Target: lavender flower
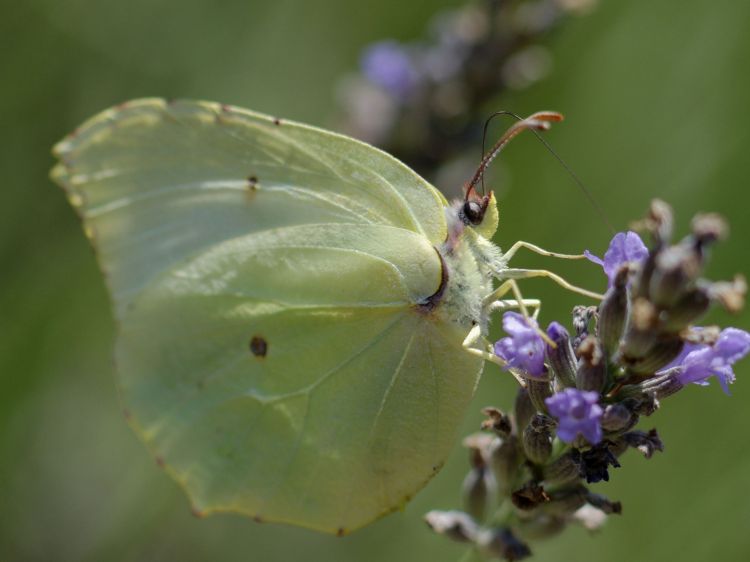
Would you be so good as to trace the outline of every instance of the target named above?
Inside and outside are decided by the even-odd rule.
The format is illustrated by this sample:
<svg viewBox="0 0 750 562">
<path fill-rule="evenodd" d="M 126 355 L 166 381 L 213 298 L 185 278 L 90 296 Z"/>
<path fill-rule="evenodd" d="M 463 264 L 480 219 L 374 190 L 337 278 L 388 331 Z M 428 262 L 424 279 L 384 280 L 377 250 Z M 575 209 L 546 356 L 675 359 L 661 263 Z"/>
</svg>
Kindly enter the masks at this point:
<svg viewBox="0 0 750 562">
<path fill-rule="evenodd" d="M 408 53 L 397 41 L 388 40 L 372 44 L 363 54 L 361 60 L 361 66 L 363 73 L 369 81 L 379 86 L 394 96 L 401 99 L 408 97 L 413 90 L 417 82 L 417 75 L 416 70 Z"/>
<path fill-rule="evenodd" d="M 558 419 L 557 433 L 560 439 L 568 443 L 572 443 L 580 432 L 591 444 L 598 444 L 602 439 L 601 419 L 604 411 L 598 404 L 599 394 L 596 392 L 568 388 L 544 400 L 551 414 Z"/>
<path fill-rule="evenodd" d="M 506 369 L 513 368 L 519 369 L 533 377 L 537 377 L 545 373 L 544 359 L 545 343 L 539 333 L 538 325 L 535 320 L 526 318 L 521 314 L 513 312 L 506 312 L 503 316 L 503 329 L 510 335 L 496 342 L 494 348 L 495 354 L 504 360 L 507 364 Z"/>
<path fill-rule="evenodd" d="M 640 263 L 646 259 L 650 253 L 637 233 L 631 231 L 617 233 L 611 241 L 603 260 L 592 254 L 587 249 L 584 253 L 589 260 L 602 266 L 608 278 L 610 288 L 612 285 L 616 275 L 621 266 L 627 263 Z"/>
<path fill-rule="evenodd" d="M 550 322 L 545 335 L 540 333 L 536 323 L 515 312 L 503 314 L 503 325 L 508 336 L 495 343 L 494 350 L 516 374 L 526 374 L 515 400 L 514 412 L 506 414 L 492 407 L 484 411 L 490 418 L 481 425 L 489 442 L 481 459 L 483 472 L 494 477 L 496 485 L 492 490 L 478 479 L 478 465 L 475 459 L 465 485 L 467 502 L 464 515 L 477 526 L 472 536 L 454 530 L 453 537 L 470 543 L 481 557 L 511 561 L 529 555 L 528 546 L 521 542 L 519 549 L 505 548 L 506 521 L 511 520 L 523 539 L 556 535 L 574 520 L 589 526 L 599 526 L 606 515 L 622 513 L 621 503 L 592 492 L 587 485 L 609 480 L 611 470 L 620 466 L 620 457 L 632 448 L 649 458 L 665 447 L 655 428 L 647 431 L 636 428 L 641 418 L 651 416 L 669 397 L 689 383 L 704 385 L 715 376 L 726 393 L 735 378 L 732 365 L 750 353 L 750 333 L 736 328 L 700 328 L 691 325 L 716 302 L 730 312 L 742 309 L 746 288 L 744 278 L 714 282 L 701 278 L 708 255 L 707 245 L 720 239 L 727 225 L 715 215 L 699 215 L 691 224 L 691 233 L 676 244 L 671 244 L 673 220 L 670 206 L 655 199 L 642 225 L 653 241 L 649 251 L 635 232 L 622 232 L 615 236 L 602 260 L 587 253 L 588 258 L 603 266 L 611 287 L 598 307 L 576 306 L 573 310 L 573 335 L 559 322 Z M 497 500 L 494 516 L 482 511 L 482 521 L 470 516 Z M 560 442 L 552 441 L 555 429 Z M 638 267 L 637 276 L 629 272 Z"/>
<path fill-rule="evenodd" d="M 725 393 L 729 395 L 728 385 L 734 382 L 735 378 L 732 365 L 750 352 L 750 333 L 736 328 L 727 328 L 722 331 L 714 345 L 687 343 L 678 357 L 657 374 L 662 374 L 670 370 L 676 370 L 676 379 L 683 385 L 690 383 L 702 385 L 708 385 L 707 379 L 712 376 L 716 377 Z"/>
</svg>

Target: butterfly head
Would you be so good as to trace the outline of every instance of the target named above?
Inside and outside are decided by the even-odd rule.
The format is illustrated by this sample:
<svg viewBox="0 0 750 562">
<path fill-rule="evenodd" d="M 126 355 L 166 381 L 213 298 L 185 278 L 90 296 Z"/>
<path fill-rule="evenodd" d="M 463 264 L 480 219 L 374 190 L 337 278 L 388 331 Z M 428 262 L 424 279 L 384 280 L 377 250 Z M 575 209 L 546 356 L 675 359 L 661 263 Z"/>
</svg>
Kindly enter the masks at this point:
<svg viewBox="0 0 750 562">
<path fill-rule="evenodd" d="M 488 239 L 492 238 L 498 228 L 499 218 L 496 200 L 492 191 L 488 194 L 482 195 L 478 194 L 472 185 L 471 186 L 467 189 L 465 198 L 460 204 L 458 215 L 463 224 L 474 229 L 479 234 Z"/>
</svg>

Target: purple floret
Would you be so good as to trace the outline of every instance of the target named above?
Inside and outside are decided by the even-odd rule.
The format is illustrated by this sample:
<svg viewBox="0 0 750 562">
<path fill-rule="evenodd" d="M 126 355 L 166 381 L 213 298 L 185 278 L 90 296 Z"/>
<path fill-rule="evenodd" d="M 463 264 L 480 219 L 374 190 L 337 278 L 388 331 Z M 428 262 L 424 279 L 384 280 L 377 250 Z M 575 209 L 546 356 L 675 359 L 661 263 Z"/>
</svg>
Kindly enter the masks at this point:
<svg viewBox="0 0 750 562">
<path fill-rule="evenodd" d="M 544 400 L 551 415 L 558 419 L 557 434 L 562 441 L 572 443 L 580 433 L 590 444 L 598 444 L 602 439 L 601 419 L 604 411 L 598 403 L 599 396 L 597 392 L 568 388 Z"/>
<path fill-rule="evenodd" d="M 513 312 L 506 312 L 503 316 L 503 330 L 510 335 L 496 342 L 494 348 L 495 354 L 504 360 L 507 364 L 506 369 L 511 368 L 518 369 L 533 377 L 542 375 L 545 371 L 544 359 L 545 343 L 540 335 L 536 321 L 532 319 L 526 319 L 523 315 Z"/>
<path fill-rule="evenodd" d="M 686 344 L 678 357 L 657 374 L 661 374 L 669 370 L 675 369 L 677 373 L 675 377 L 683 386 L 691 383 L 706 385 L 710 377 L 715 376 L 726 394 L 730 394 L 728 386 L 735 381 L 735 375 L 731 366 L 750 352 L 750 333 L 736 328 L 727 328 L 722 331 L 714 345 L 700 344 Z"/>
<path fill-rule="evenodd" d="M 614 279 L 620 267 L 626 263 L 641 263 L 648 257 L 649 253 L 645 245 L 639 236 L 635 232 L 630 231 L 617 233 L 611 241 L 603 260 L 592 254 L 587 249 L 584 253 L 589 260 L 602 266 L 609 280 L 609 287 L 613 284 Z"/>
</svg>

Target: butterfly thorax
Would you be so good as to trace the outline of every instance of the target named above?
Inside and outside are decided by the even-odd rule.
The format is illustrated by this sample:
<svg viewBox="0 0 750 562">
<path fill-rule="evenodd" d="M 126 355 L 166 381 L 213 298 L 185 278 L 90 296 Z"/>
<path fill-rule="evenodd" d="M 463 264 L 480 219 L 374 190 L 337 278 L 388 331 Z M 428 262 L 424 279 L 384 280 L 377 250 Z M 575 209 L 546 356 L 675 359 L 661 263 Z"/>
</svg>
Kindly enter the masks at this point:
<svg viewBox="0 0 750 562">
<path fill-rule="evenodd" d="M 495 273 L 505 267 L 500 249 L 463 222 L 457 213 L 456 205 L 446 209 L 448 235 L 445 242 L 438 248 L 445 271 L 445 286 L 437 313 L 464 329 L 469 329 L 478 323 L 482 317 L 481 311 L 484 298 L 492 292 Z"/>
</svg>

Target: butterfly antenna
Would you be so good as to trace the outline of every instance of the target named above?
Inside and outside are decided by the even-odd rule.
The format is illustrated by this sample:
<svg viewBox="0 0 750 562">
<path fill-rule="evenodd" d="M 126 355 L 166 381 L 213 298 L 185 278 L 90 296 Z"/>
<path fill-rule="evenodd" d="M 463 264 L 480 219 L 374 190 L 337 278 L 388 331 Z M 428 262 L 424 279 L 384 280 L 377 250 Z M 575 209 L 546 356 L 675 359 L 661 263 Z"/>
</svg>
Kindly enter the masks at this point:
<svg viewBox="0 0 750 562">
<path fill-rule="evenodd" d="M 481 181 L 483 195 L 485 190 L 484 185 L 484 174 L 489 165 L 509 142 L 513 138 L 524 130 L 530 130 L 543 145 L 555 158 L 562 166 L 582 191 L 590 204 L 603 222 L 613 233 L 616 231 L 601 207 L 583 182 L 565 161 L 538 132 L 549 130 L 552 122 L 558 122 L 563 120 L 563 115 L 556 112 L 546 111 L 538 112 L 524 119 L 512 112 L 504 110 L 493 113 L 485 122 L 483 131 L 482 152 L 482 159 L 467 189 L 467 194 Z M 506 131 L 493 147 L 489 153 L 485 153 L 485 145 L 488 128 L 492 119 L 499 116 L 510 116 L 518 121 Z"/>
</svg>

